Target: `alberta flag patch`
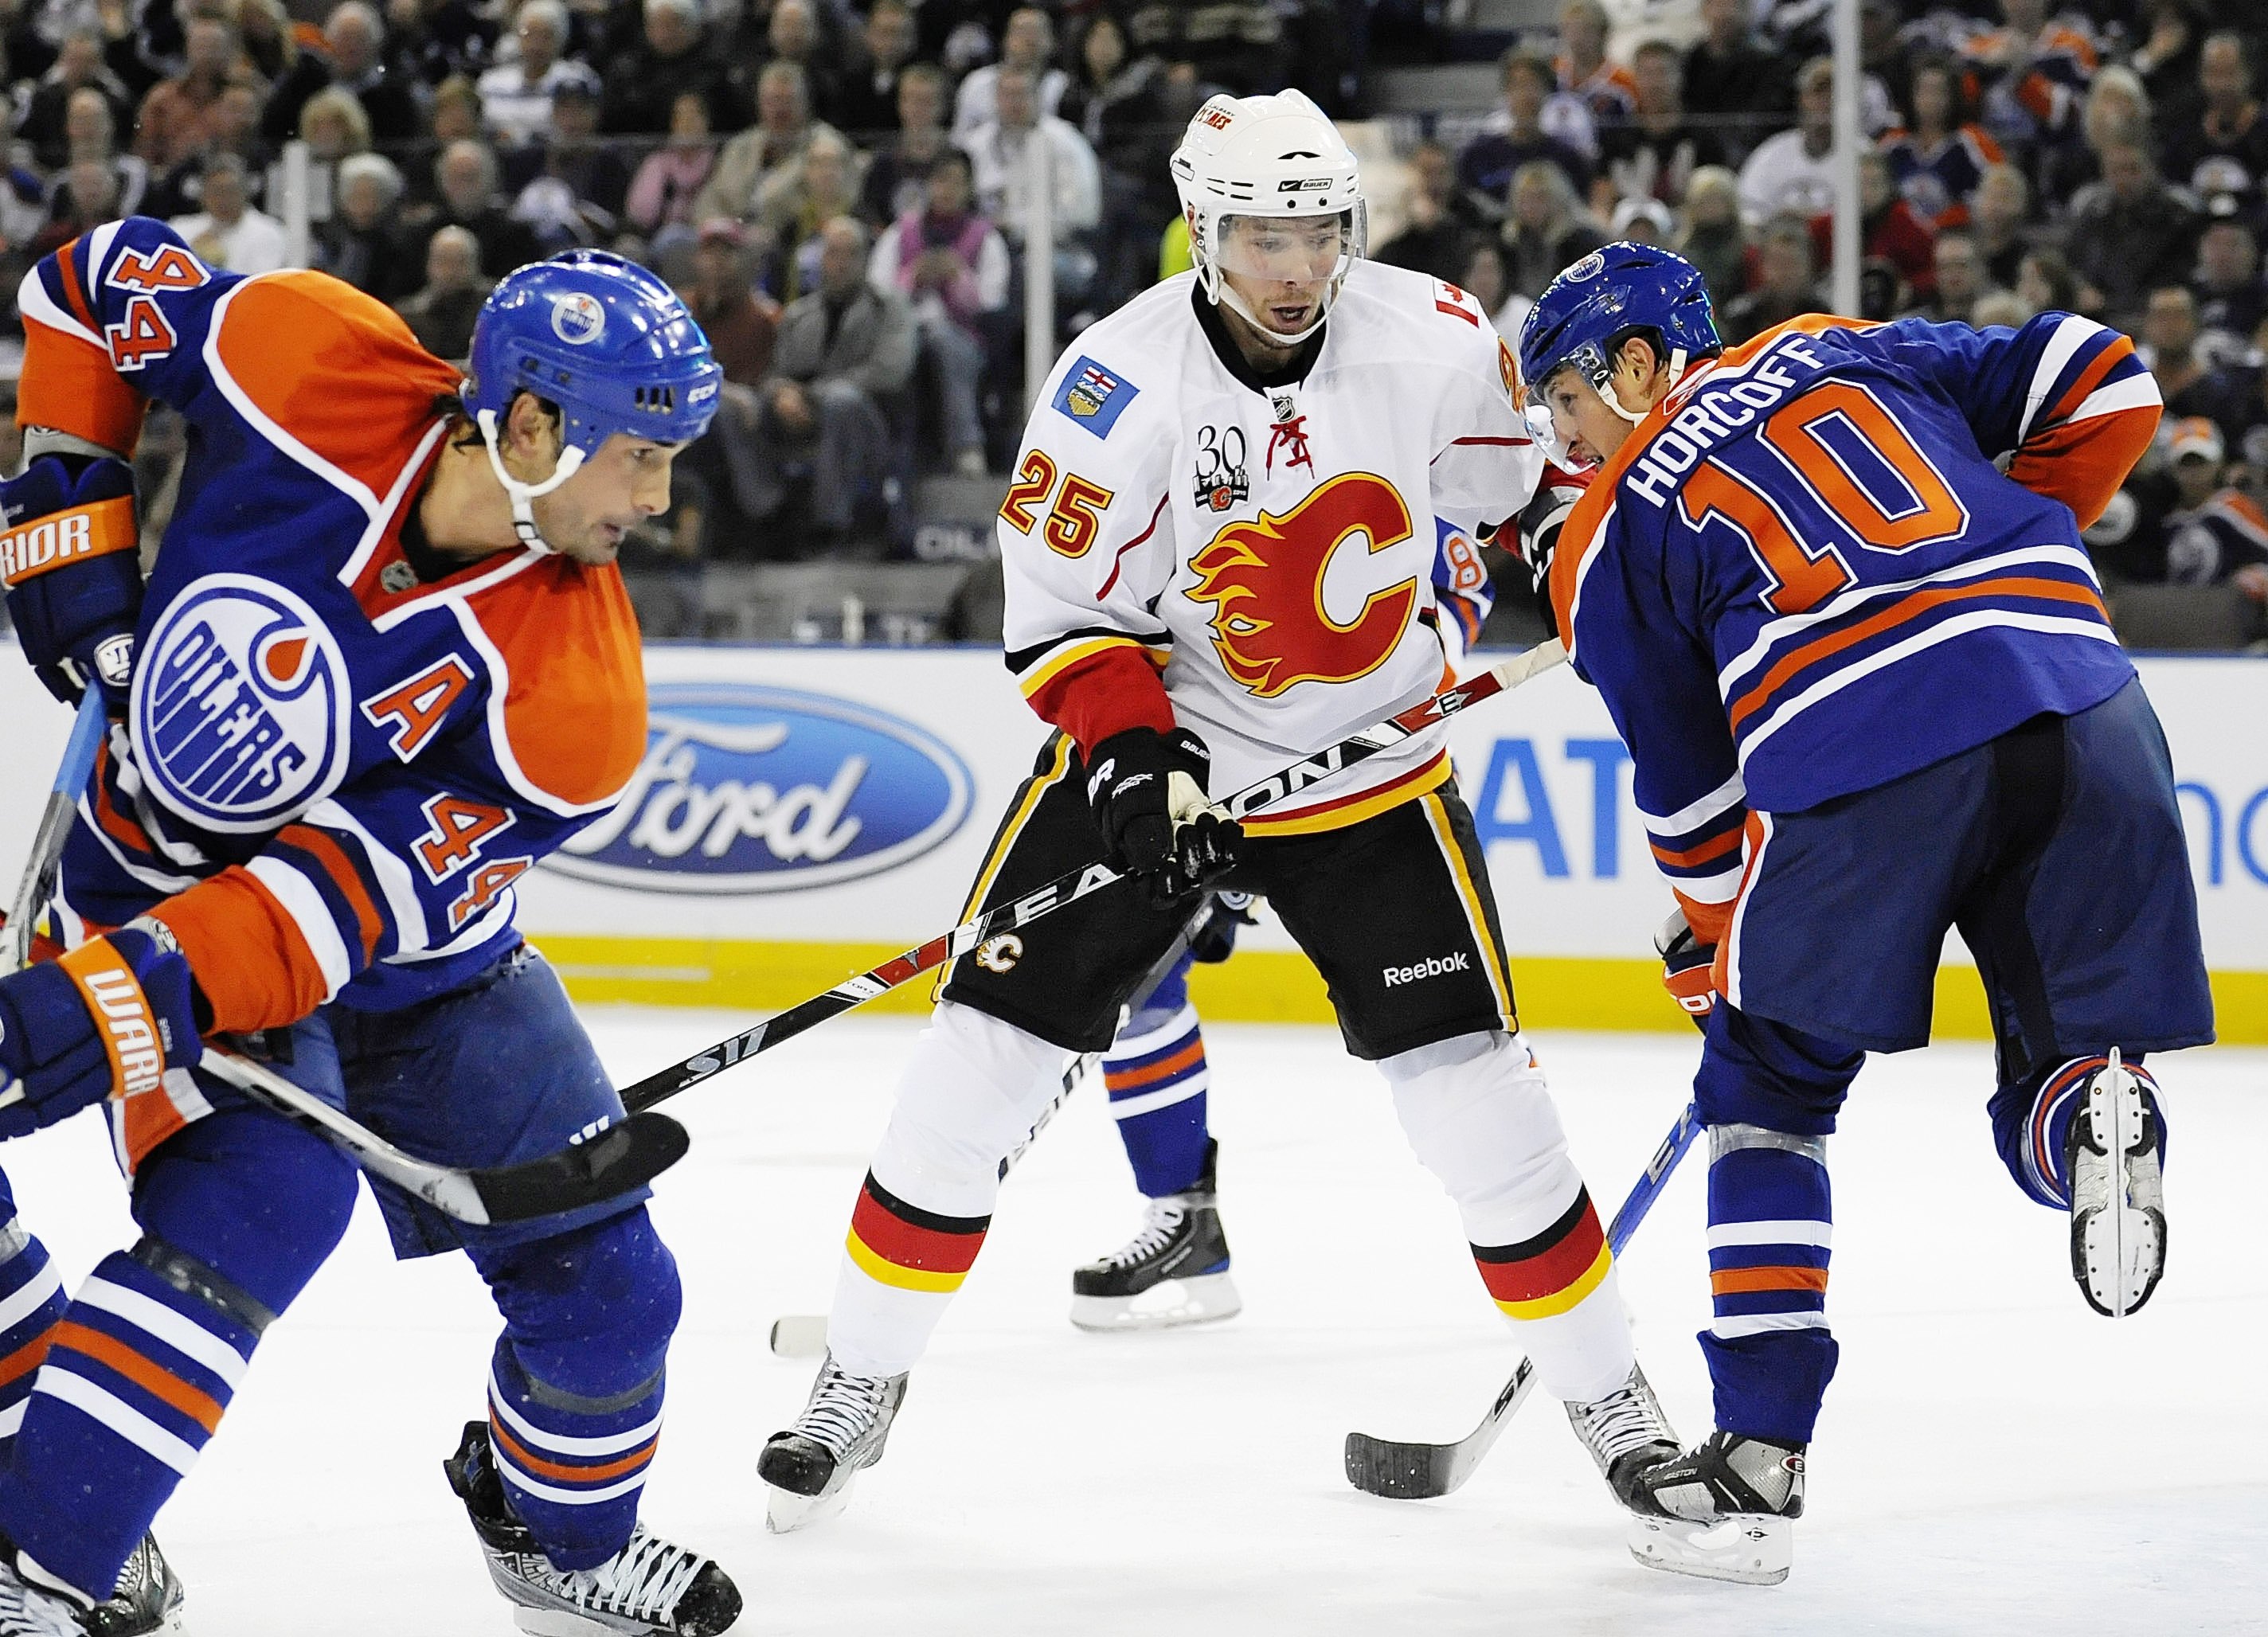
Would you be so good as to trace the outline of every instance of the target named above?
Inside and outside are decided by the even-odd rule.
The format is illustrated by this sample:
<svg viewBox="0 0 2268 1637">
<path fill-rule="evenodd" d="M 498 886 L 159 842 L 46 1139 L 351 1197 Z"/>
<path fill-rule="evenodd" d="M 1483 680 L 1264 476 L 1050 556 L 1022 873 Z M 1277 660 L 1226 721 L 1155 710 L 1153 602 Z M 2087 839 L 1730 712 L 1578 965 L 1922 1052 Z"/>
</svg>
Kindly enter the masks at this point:
<svg viewBox="0 0 2268 1637">
<path fill-rule="evenodd" d="M 1107 437 L 1118 417 L 1140 391 L 1123 376 L 1112 373 L 1085 355 L 1074 359 L 1052 400 L 1052 407 L 1100 438 Z"/>
</svg>

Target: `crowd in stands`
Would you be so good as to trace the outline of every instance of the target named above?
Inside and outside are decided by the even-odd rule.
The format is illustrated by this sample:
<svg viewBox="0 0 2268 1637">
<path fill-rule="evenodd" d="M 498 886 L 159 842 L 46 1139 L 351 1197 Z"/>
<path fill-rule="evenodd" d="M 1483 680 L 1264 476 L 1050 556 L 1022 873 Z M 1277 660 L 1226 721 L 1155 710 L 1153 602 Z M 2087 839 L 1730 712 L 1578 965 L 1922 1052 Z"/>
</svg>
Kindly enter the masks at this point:
<svg viewBox="0 0 2268 1637">
<path fill-rule="evenodd" d="M 730 383 L 712 435 L 680 463 L 686 488 L 660 548 L 686 558 L 755 561 L 904 549 L 917 478 L 1003 470 L 1020 426 L 1024 242 L 1045 174 L 1059 341 L 1187 261 L 1165 158 L 1206 95 L 1301 86 L 1342 119 L 1375 118 L 1372 254 L 1471 290 L 1507 334 L 1556 272 L 1609 238 L 1671 245 L 1703 268 L 1728 341 L 1828 304 L 1835 89 L 1824 0 L 1565 0 L 1552 30 L 1519 38 L 1451 28 L 1445 0 L 0 0 L 15 139 L 0 195 L 1 277 L 116 214 L 167 217 L 213 262 L 247 272 L 287 265 L 298 247 L 281 218 L 285 144 L 306 143 L 308 260 L 396 307 L 431 349 L 460 357 L 486 284 L 518 263 L 573 244 L 617 249 L 669 277 L 711 333 Z M 2160 448 L 2092 538 L 2105 570 L 2124 580 L 2232 584 L 2268 603 L 2268 5 L 2242 0 L 1861 0 L 1864 312 L 2007 325 L 2054 307 L 2095 315 L 2136 335 L 2169 406 Z M 1498 62 L 1494 110 L 1371 106 L 1375 63 L 1428 58 Z"/>
</svg>

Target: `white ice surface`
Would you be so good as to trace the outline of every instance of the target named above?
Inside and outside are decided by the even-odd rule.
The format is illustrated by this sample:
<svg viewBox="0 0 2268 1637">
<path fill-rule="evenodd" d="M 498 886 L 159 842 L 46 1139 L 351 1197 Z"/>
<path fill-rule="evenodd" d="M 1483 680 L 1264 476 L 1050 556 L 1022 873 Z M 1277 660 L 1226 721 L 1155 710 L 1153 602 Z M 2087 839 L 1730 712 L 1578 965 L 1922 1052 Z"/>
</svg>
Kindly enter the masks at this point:
<svg viewBox="0 0 2268 1637">
<path fill-rule="evenodd" d="M 1223 1326 L 1158 1336 L 1091 1337 L 1066 1324 L 1068 1268 L 1130 1234 L 1138 1206 L 1098 1095 L 1076 1098 L 1009 1183 L 986 1251 L 917 1376 L 887 1455 L 835 1523 L 799 1537 L 767 1537 L 754 1453 L 799 1407 L 812 1369 L 765 1354 L 772 1318 L 826 1306 L 849 1208 L 916 1024 L 850 1017 L 674 1104 L 696 1140 L 655 1206 L 688 1289 L 646 1514 L 660 1530 L 716 1552 L 747 1594 L 745 1633 L 2268 1633 L 2268 1403 L 2257 1374 L 2268 1339 L 2268 1276 L 2261 1259 L 2268 1052 L 2216 1049 L 2160 1061 L 2173 1113 L 2170 1273 L 2147 1310 L 2119 1325 L 2088 1313 L 2069 1279 L 2062 1221 L 2017 1196 L 1992 1153 L 1982 1110 L 1991 1065 L 1983 1047 L 1947 1046 L 1869 1065 L 1831 1149 L 1838 1221 L 1831 1305 L 1845 1354 L 1813 1451 L 1811 1501 L 1787 1585 L 1762 1590 L 1671 1578 L 1631 1564 L 1615 1510 L 1554 1406 L 1533 1402 L 1462 1493 L 1415 1505 L 1359 1496 L 1340 1476 L 1344 1431 L 1446 1439 L 1466 1432 L 1511 1368 L 1515 1347 L 1482 1295 L 1447 1201 L 1407 1154 L 1380 1083 L 1322 1028 L 1209 1028 L 1226 1213 L 1247 1310 Z M 269 1338 L 219 1437 L 158 1525 L 189 1585 L 195 1637 L 501 1637 L 512 1629 L 438 1466 L 480 1398 L 496 1319 L 461 1257 L 394 1266 L 366 1200 L 342 1252 Z M 1602 1213 L 1618 1200 L 1683 1102 L 1697 1045 L 1682 1038 L 1538 1037 Z M 1707 1317 L 1701 1164 L 1690 1158 L 1623 1264 L 1646 1368 L 1689 1439 L 1709 1424 L 1707 1384 L 1691 1335 Z M 132 1235 L 94 1120 L 82 1119 L 1 1154 L 26 1215 L 72 1279 Z M 632 1079 L 736 1027 L 718 1014 L 603 1010 L 592 1019 L 611 1068 Z"/>
</svg>

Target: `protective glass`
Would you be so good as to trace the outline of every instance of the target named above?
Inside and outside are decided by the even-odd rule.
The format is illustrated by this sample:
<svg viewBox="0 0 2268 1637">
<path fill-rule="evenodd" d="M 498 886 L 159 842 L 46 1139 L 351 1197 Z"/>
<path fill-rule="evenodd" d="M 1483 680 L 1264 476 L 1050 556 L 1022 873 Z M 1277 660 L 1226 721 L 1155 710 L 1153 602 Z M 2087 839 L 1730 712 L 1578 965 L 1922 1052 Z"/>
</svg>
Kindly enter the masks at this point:
<svg viewBox="0 0 2268 1637">
<path fill-rule="evenodd" d="M 1564 409 L 1555 413 L 1549 388 L 1579 386 L 1590 378 L 1578 360 L 1572 358 L 1554 370 L 1543 384 L 1534 387 L 1522 380 L 1517 396 L 1517 405 L 1535 445 L 1552 465 L 1570 473 L 1587 470 L 1594 463 L 1572 453 L 1572 445 L 1578 434 L 1572 418 Z M 1593 383 L 1594 391 L 1602 389 L 1600 383 Z"/>
<path fill-rule="evenodd" d="M 1230 216 L 1221 218 L 1215 263 L 1219 269 L 1248 282 L 1323 283 L 1343 276 L 1353 256 L 1351 211 L 1309 217 Z"/>
</svg>

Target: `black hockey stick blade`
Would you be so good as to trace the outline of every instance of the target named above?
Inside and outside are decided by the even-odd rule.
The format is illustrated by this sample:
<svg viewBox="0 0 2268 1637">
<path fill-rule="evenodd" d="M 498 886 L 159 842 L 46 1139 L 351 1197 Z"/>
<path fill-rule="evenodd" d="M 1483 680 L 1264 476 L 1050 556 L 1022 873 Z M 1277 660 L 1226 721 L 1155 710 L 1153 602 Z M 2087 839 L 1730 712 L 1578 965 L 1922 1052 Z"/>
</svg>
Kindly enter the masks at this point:
<svg viewBox="0 0 2268 1637">
<path fill-rule="evenodd" d="M 1533 1362 L 1524 1359 L 1475 1430 L 1464 1438 L 1448 1444 L 1395 1442 L 1351 1431 L 1345 1438 L 1344 1458 L 1345 1475 L 1355 1488 L 1382 1497 L 1408 1500 L 1441 1497 L 1461 1487 L 1492 1447 L 1503 1428 L 1534 1388 Z"/>
<path fill-rule="evenodd" d="M 683 1127 L 667 1115 L 641 1112 L 598 1134 L 539 1159 L 512 1165 L 473 1170 L 468 1174 L 492 1223 L 523 1221 L 604 1203 L 644 1186 L 686 1155 L 690 1138 Z"/>
</svg>

